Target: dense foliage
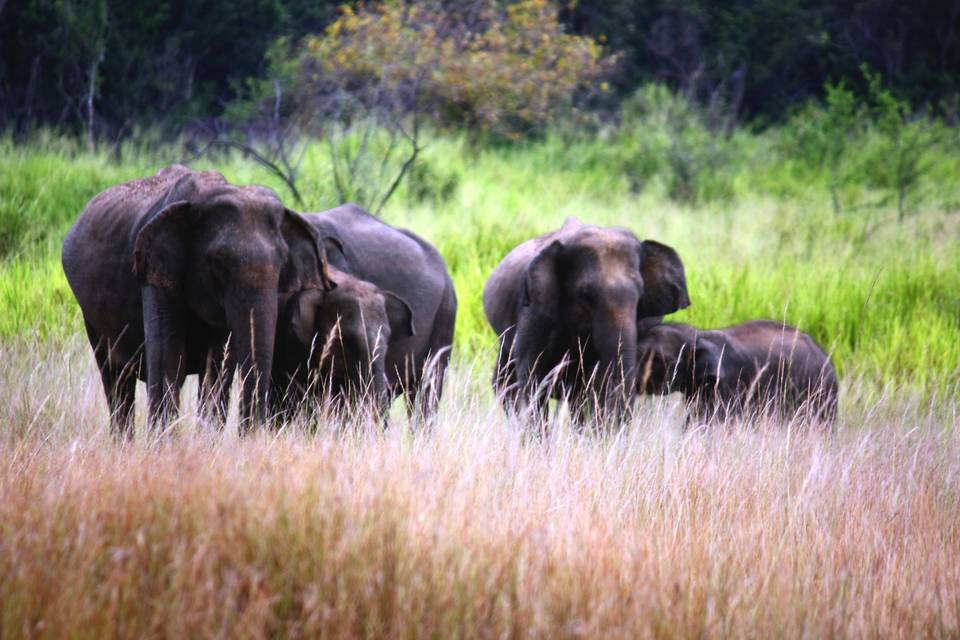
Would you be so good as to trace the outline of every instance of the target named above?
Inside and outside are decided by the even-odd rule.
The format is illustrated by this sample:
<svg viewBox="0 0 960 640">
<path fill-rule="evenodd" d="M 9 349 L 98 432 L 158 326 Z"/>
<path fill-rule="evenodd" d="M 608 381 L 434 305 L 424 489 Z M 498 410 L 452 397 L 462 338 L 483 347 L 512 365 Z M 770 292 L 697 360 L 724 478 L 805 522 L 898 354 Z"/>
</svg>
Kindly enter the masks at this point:
<svg viewBox="0 0 960 640">
<path fill-rule="evenodd" d="M 0 3 L 0 125 L 27 127 L 36 123 L 70 126 L 86 126 L 88 117 L 83 103 L 92 92 L 94 105 L 94 126 L 100 134 L 130 133 L 132 128 L 162 123 L 173 128 L 183 124 L 187 118 L 218 116 L 245 79 L 260 73 L 265 51 L 281 32 L 297 36 L 323 28 L 334 15 L 339 2 L 318 0 L 205 0 L 201 3 L 178 0 L 12 0 Z"/>
<path fill-rule="evenodd" d="M 622 56 L 614 87 L 625 97 L 652 80 L 666 83 L 702 104 L 722 104 L 736 116 L 765 120 L 782 117 L 798 101 L 821 94 L 824 83 L 846 80 L 861 91 L 868 85 L 859 69 L 864 63 L 882 75 L 894 94 L 916 107 L 927 105 L 955 119 L 960 78 L 960 2 L 876 0 L 838 3 L 821 0 L 775 0 L 711 3 L 698 0 L 582 0 L 557 4 L 569 34 L 590 37 Z M 0 3 L 0 127 L 22 131 L 39 124 L 65 126 L 102 136 L 127 136 L 139 128 L 160 126 L 177 132 L 188 122 L 220 117 L 227 105 L 244 95 L 248 80 L 266 73 L 265 54 L 280 36 L 295 44 L 308 34 L 320 34 L 335 20 L 350 22 L 349 14 L 337 13 L 341 0 L 207 0 L 187 3 L 182 0 L 6 0 Z M 493 88 L 480 85 L 486 77 L 496 84 L 500 54 L 483 55 L 479 41 L 473 54 L 456 61 L 475 94 Z M 387 13 L 405 8 L 468 15 L 493 4 L 474 0 L 439 0 L 432 2 L 388 3 Z M 506 105 L 527 95 L 506 93 Z M 384 51 L 390 40 L 370 43 Z M 529 54 L 510 45 L 506 48 L 522 55 Z M 450 71 L 455 61 L 445 60 Z"/>
<path fill-rule="evenodd" d="M 628 90 L 650 80 L 665 81 L 705 100 L 723 98 L 748 117 L 766 119 L 782 116 L 797 102 L 820 94 L 825 82 L 846 80 L 867 88 L 859 69 L 865 64 L 883 75 L 897 95 L 917 106 L 948 100 L 947 108 L 956 116 L 960 63 L 960 3 L 955 0 L 860 0 L 852 3 L 823 0 L 738 0 L 719 2 L 696 0 L 579 0 L 567 4 L 566 18 L 574 32 L 603 37 L 614 50 L 623 51 L 626 57 L 621 83 Z"/>
<path fill-rule="evenodd" d="M 409 103 L 404 107 L 421 111 L 440 126 L 507 133 L 546 123 L 569 106 L 579 89 L 590 88 L 612 67 L 613 59 L 603 59 L 601 49 L 592 39 L 565 34 L 553 4 L 545 0 L 520 0 L 503 9 L 490 2 L 477 2 L 470 12 L 446 10 L 439 6 L 392 3 L 346 10 L 321 36 L 307 36 L 299 62 L 302 76 L 299 84 L 312 98 L 332 91 L 355 92 L 358 86 L 367 87 L 366 102 L 388 99 Z"/>
</svg>

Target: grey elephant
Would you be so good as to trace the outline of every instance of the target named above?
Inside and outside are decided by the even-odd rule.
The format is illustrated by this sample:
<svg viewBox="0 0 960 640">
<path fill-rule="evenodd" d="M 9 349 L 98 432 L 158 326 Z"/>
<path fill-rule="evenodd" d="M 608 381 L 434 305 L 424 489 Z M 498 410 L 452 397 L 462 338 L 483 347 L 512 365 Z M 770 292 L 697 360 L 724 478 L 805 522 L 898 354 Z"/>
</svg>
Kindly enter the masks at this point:
<svg viewBox="0 0 960 640">
<path fill-rule="evenodd" d="M 833 424 L 837 414 L 838 385 L 836 373 L 828 355 L 808 334 L 779 322 L 756 320 L 717 330 L 702 331 L 688 325 L 668 323 L 649 328 L 638 342 L 638 391 L 649 394 L 682 393 L 691 409 L 691 420 L 715 421 L 738 415 L 769 413 L 788 419 L 800 418 L 818 423 Z"/>
<path fill-rule="evenodd" d="M 515 413 L 533 402 L 533 410 L 546 418 L 548 396 L 568 399 L 578 422 L 591 412 L 621 419 L 635 391 L 637 328 L 690 305 L 682 260 L 672 248 L 651 240 L 640 241 L 629 229 L 588 225 L 569 217 L 561 229 L 530 240 L 513 249 L 492 272 L 483 290 L 483 304 L 487 319 L 501 340 L 494 375 L 494 388 L 509 413 Z"/>
<path fill-rule="evenodd" d="M 343 339 L 332 347 L 345 356 L 330 362 L 331 367 L 354 367 L 353 383 L 362 373 L 370 374 L 364 384 L 374 391 L 382 412 L 397 395 L 404 395 L 410 415 L 418 419 L 432 419 L 440 399 L 452 346 L 457 307 L 455 289 L 445 263 L 437 249 L 412 232 L 388 225 L 356 205 L 346 204 L 324 212 L 303 214 L 316 231 L 326 239 L 326 252 L 333 272 L 347 274 L 351 281 L 350 296 L 306 290 L 294 296 L 292 310 L 281 328 L 282 357 L 278 359 L 274 377 L 279 383 L 302 389 L 309 385 L 305 376 L 319 371 L 329 379 L 330 371 L 322 371 L 320 361 L 307 362 L 308 355 L 326 342 L 337 317 Z"/>
<path fill-rule="evenodd" d="M 374 411 L 374 417 L 383 418 L 395 396 L 387 368 L 388 351 L 390 345 L 415 335 L 412 308 L 403 298 L 331 266 L 330 275 L 337 284 L 336 290 L 308 289 L 296 295 L 280 316 L 272 377 L 274 388 L 273 396 L 275 413 L 288 417 L 308 400 L 331 400 L 341 408 L 362 409 L 366 402 Z"/>
<path fill-rule="evenodd" d="M 222 419 L 234 369 L 242 376 L 241 412 L 246 426 L 263 415 L 273 357 L 278 309 L 293 292 L 307 288 L 332 289 L 335 285 L 328 276 L 324 243 L 317 231 L 298 214 L 285 208 L 274 192 L 264 187 L 230 185 L 219 172 L 196 172 L 177 164 L 148 177 L 113 186 L 92 199 L 67 235 L 62 250 L 63 270 L 80 306 L 103 383 L 115 432 L 131 434 L 136 379 L 146 380 L 151 423 L 164 422 L 177 410 L 179 394 L 186 375 L 200 374 L 202 398 L 211 401 Z"/>
</svg>

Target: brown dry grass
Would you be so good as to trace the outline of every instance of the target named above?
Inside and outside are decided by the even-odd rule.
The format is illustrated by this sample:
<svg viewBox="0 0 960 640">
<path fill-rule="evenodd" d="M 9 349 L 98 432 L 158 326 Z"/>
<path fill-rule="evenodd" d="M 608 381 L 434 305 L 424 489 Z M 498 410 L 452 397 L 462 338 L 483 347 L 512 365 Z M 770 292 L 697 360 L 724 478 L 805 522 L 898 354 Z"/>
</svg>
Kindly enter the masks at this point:
<svg viewBox="0 0 960 640">
<path fill-rule="evenodd" d="M 367 428 L 307 432 L 297 427 L 240 440 L 185 418 L 174 434 L 119 446 L 106 437 L 104 404 L 86 347 L 75 341 L 63 354 L 48 347 L 3 346 L 0 385 L 9 394 L 0 415 L 0 636 L 140 637 L 283 636 L 334 637 L 956 637 L 960 632 L 960 439 L 955 430 L 958 403 L 948 399 L 921 407 L 916 401 L 847 388 L 844 421 L 837 436 L 796 432 L 770 425 L 681 435 L 677 409 L 672 402 L 650 402 L 628 431 L 604 437 L 580 437 L 562 428 L 545 442 L 529 442 L 505 423 L 485 392 L 487 372 L 456 371 L 437 432 L 411 436 L 400 419 L 385 436 Z"/>
</svg>

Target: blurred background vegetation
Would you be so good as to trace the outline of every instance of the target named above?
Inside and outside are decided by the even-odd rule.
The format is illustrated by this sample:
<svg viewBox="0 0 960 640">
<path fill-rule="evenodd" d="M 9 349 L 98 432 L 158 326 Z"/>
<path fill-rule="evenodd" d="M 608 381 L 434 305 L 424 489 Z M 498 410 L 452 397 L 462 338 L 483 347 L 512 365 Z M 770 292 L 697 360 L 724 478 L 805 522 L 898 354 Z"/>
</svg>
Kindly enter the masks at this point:
<svg viewBox="0 0 960 640">
<path fill-rule="evenodd" d="M 527 20 L 536 16 L 538 35 L 557 34 L 553 22 L 574 41 L 602 46 L 606 55 L 616 55 L 616 70 L 610 77 L 610 103 L 615 104 L 650 82 L 664 83 L 702 102 L 722 100 L 733 116 L 759 126 L 781 121 L 807 99 L 824 97 L 824 83 L 845 81 L 858 90 L 868 86 L 860 68 L 865 65 L 882 76 L 892 92 L 915 108 L 944 113 L 952 122 L 956 120 L 960 87 L 960 4 L 954 0 L 861 0 L 853 3 L 824 0 L 737 0 L 722 3 L 697 0 L 581 0 L 557 2 L 549 12 L 538 10 L 547 3 L 464 0 L 442 0 L 388 3 L 386 14 L 413 13 L 405 18 L 419 38 L 400 42 L 388 28 L 369 25 L 379 5 L 318 0 L 6 0 L 0 3 L 0 125 L 20 131 L 42 124 L 84 129 L 91 125 L 97 135 L 111 140 L 143 127 L 178 134 L 189 119 L 222 119 L 235 101 L 247 97 L 250 80 L 267 77 L 276 58 L 267 54 L 282 41 L 295 48 L 305 40 L 350 54 L 350 22 L 364 23 L 365 47 L 392 49 L 397 65 L 413 64 L 412 53 L 437 57 L 449 67 L 439 73 L 482 69 L 482 77 L 434 78 L 437 84 L 463 82 L 480 91 L 495 84 L 515 61 L 505 63 L 504 48 L 531 53 Z M 479 37 L 467 47 L 493 53 L 455 60 L 431 48 L 436 38 L 454 40 L 454 24 Z M 508 29 L 497 28 L 493 14 L 511 10 L 525 14 Z M 445 120 L 464 125 L 479 114 L 454 110 L 443 115 Z M 578 44 L 542 48 L 543 54 L 582 52 Z M 560 68 L 570 59 L 552 58 L 525 63 Z M 508 93 L 500 110 L 517 110 Z M 346 21 L 341 5 L 355 9 Z M 431 15 L 444 15 L 444 28 Z M 555 86 L 540 86 L 548 94 Z"/>
<path fill-rule="evenodd" d="M 450 266 L 460 297 L 457 357 L 486 358 L 495 340 L 483 318 L 479 295 L 489 270 L 518 242 L 558 226 L 568 214 L 601 224 L 620 224 L 677 247 L 687 265 L 694 305 L 676 317 L 709 328 L 763 316 L 798 324 L 829 348 L 845 378 L 940 392 L 955 388 L 960 370 L 960 130 L 960 2 L 790 0 L 716 3 L 685 0 L 578 2 L 467 0 L 350 3 L 300 0 L 218 1 L 0 0 L 0 338 L 54 340 L 80 333 L 79 314 L 59 267 L 59 243 L 89 198 L 115 183 L 150 174 L 171 161 L 220 170 L 232 181 L 268 184 L 296 209 L 319 210 L 353 200 L 436 243 Z"/>
</svg>

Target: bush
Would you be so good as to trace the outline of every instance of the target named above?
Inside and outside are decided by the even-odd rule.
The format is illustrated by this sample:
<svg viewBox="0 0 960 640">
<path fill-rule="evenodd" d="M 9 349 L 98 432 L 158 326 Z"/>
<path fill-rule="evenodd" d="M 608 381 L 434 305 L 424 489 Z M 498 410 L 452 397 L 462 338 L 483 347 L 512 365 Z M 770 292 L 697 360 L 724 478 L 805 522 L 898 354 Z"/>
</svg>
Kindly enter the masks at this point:
<svg viewBox="0 0 960 640">
<path fill-rule="evenodd" d="M 926 152 L 947 136 L 938 123 L 926 117 L 914 115 L 907 101 L 898 98 L 884 85 L 880 74 L 871 73 L 865 66 L 862 71 L 868 81 L 869 93 L 869 124 L 878 134 L 878 144 L 874 145 L 873 152 L 865 156 L 865 174 L 869 183 L 891 191 L 896 195 L 898 219 L 901 223 L 908 211 L 907 197 L 930 167 L 930 163 L 925 161 Z"/>
<path fill-rule="evenodd" d="M 634 189 L 638 190 L 657 175 L 662 176 L 668 196 L 675 201 L 686 203 L 729 199 L 733 192 L 733 174 L 729 167 L 733 158 L 729 136 L 711 130 L 701 107 L 661 85 L 654 84 L 643 87 L 624 102 L 617 142 L 623 149 L 623 167 Z"/>
<path fill-rule="evenodd" d="M 406 188 L 407 202 L 411 204 L 427 203 L 437 205 L 441 205 L 449 202 L 456 192 L 459 185 L 459 177 L 456 173 L 440 168 L 433 162 L 422 159 L 412 166 L 407 177 Z"/>
<path fill-rule="evenodd" d="M 816 175 L 825 171 L 835 214 L 842 211 L 840 190 L 855 174 L 855 164 L 848 155 L 853 147 L 853 141 L 859 138 L 861 133 L 863 110 L 855 95 L 842 82 L 838 84 L 826 83 L 825 88 L 825 99 L 823 104 L 810 102 L 792 116 L 783 128 L 779 149 L 784 158 L 795 159 L 806 172 Z"/>
<path fill-rule="evenodd" d="M 514 137 L 546 125 L 571 109 L 578 92 L 604 88 L 600 81 L 614 61 L 604 56 L 600 46 L 590 38 L 565 34 L 554 5 L 547 0 L 520 0 L 504 6 L 491 0 L 476 0 L 451 7 L 438 2 L 382 2 L 353 9 L 345 7 L 341 16 L 322 35 L 305 38 L 299 60 L 301 67 L 300 88 L 309 102 L 331 92 L 345 91 L 361 95 L 366 102 L 398 101 L 406 109 L 422 112 L 438 125 Z"/>
<path fill-rule="evenodd" d="M 934 147 L 949 138 L 949 132 L 937 121 L 924 114 L 914 112 L 906 101 L 897 97 L 884 85 L 881 77 L 864 66 L 861 70 L 867 82 L 866 95 L 858 96 L 842 83 L 825 85 L 824 103 L 810 102 L 794 114 L 782 129 L 778 148 L 785 160 L 797 167 L 800 174 L 815 179 L 825 176 L 836 215 L 844 212 L 843 193 L 852 184 L 888 192 L 889 196 L 873 204 L 886 205 L 891 196 L 896 198 L 898 219 L 902 222 L 909 208 L 909 198 L 932 165 L 926 156 Z"/>
</svg>

